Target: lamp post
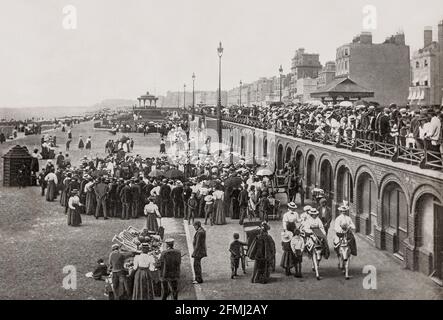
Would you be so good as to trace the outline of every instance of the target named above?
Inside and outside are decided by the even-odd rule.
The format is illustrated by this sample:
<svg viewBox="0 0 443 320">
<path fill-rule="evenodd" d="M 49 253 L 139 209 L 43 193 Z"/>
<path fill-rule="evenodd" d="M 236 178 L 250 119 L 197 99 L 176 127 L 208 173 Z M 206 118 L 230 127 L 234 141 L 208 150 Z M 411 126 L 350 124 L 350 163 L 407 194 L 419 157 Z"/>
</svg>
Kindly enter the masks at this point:
<svg viewBox="0 0 443 320">
<path fill-rule="evenodd" d="M 184 105 L 183 108 L 185 111 L 186 107 L 185 101 L 186 89 L 186 84 L 183 85 L 184 90 L 183 101 Z"/>
<path fill-rule="evenodd" d="M 219 156 L 221 156 L 222 151 L 221 147 L 222 139 L 222 131 L 221 110 L 221 64 L 221 60 L 223 53 L 223 49 L 221 41 L 217 50 L 217 51 L 219 59 L 219 78 L 218 99 L 217 107 L 218 117 L 218 127 L 217 125 L 218 132 L 219 152 Z"/>
<path fill-rule="evenodd" d="M 240 81 L 239 85 L 240 83 L 239 92 L 239 105 L 241 109 L 241 101 L 242 93 L 241 95 L 242 86 L 242 82 L 240 79 Z"/>
<path fill-rule="evenodd" d="M 279 85 L 280 89 L 280 104 L 282 101 L 282 81 L 283 69 L 281 64 L 279 69 L 280 77 L 280 87 Z"/>
<path fill-rule="evenodd" d="M 195 79 L 196 77 L 194 72 L 192 75 L 192 120 L 194 120 L 195 100 Z"/>
</svg>

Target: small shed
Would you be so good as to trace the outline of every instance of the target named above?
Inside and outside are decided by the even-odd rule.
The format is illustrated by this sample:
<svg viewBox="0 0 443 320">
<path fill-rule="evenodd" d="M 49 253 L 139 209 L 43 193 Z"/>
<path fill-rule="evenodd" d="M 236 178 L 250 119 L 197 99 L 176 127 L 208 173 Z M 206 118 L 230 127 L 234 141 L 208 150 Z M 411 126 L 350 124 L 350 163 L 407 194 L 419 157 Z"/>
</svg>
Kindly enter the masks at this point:
<svg viewBox="0 0 443 320">
<path fill-rule="evenodd" d="M 19 171 L 24 164 L 26 169 L 24 176 L 23 185 L 27 186 L 31 185 L 31 167 L 32 157 L 29 153 L 27 148 L 24 146 L 22 147 L 17 145 L 12 148 L 4 155 L 2 157 L 4 162 L 3 171 L 3 185 L 9 187 L 18 186 L 19 184 L 18 179 Z"/>
</svg>

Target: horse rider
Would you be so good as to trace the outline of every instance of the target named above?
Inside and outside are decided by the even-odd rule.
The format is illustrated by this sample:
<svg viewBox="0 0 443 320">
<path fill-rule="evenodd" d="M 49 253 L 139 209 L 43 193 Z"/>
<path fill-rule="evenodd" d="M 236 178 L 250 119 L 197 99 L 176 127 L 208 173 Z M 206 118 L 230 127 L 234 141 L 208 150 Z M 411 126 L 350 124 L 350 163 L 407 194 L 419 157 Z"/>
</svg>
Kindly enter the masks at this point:
<svg viewBox="0 0 443 320">
<path fill-rule="evenodd" d="M 300 215 L 300 218 L 302 223 L 306 221 L 306 220 L 311 218 L 309 214 L 309 212 L 312 208 L 311 206 L 307 205 L 303 207 L 303 211 Z"/>
<path fill-rule="evenodd" d="M 299 215 L 296 211 L 297 207 L 295 203 L 294 202 L 290 202 L 287 206 L 289 210 L 284 214 L 282 220 L 283 226 L 283 230 L 286 231 L 290 231 L 293 233 L 300 225 L 301 220 Z"/>
<path fill-rule="evenodd" d="M 319 213 L 317 209 L 311 208 L 309 211 L 310 218 L 306 219 L 302 225 L 301 230 L 305 235 L 305 239 L 311 237 L 315 242 L 315 235 L 319 239 L 323 246 L 323 254 L 326 260 L 329 258 L 329 248 L 326 233 L 324 228 L 323 223 L 319 217 Z"/>
<path fill-rule="evenodd" d="M 338 256 L 338 249 L 340 240 L 343 236 L 347 235 L 350 248 L 351 254 L 355 256 L 357 255 L 357 248 L 355 238 L 352 231 L 355 230 L 355 226 L 352 220 L 349 216 L 349 208 L 347 205 L 343 205 L 338 208 L 339 214 L 335 220 L 334 225 L 334 229 L 336 233 L 333 243 Z"/>
</svg>

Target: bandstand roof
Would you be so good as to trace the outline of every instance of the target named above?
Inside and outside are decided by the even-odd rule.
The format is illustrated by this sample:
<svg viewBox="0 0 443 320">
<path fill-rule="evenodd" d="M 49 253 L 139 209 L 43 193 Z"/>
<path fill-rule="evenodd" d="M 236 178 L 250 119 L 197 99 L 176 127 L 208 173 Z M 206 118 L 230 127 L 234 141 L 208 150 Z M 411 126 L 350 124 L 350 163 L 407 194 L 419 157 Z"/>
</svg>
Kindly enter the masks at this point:
<svg viewBox="0 0 443 320">
<path fill-rule="evenodd" d="M 351 79 L 347 77 L 346 78 L 337 78 L 332 81 L 328 84 L 311 93 L 311 97 L 319 98 L 330 97 L 344 96 L 345 97 L 357 97 L 361 98 L 374 96 L 374 92 L 367 89 L 359 85 Z"/>
</svg>

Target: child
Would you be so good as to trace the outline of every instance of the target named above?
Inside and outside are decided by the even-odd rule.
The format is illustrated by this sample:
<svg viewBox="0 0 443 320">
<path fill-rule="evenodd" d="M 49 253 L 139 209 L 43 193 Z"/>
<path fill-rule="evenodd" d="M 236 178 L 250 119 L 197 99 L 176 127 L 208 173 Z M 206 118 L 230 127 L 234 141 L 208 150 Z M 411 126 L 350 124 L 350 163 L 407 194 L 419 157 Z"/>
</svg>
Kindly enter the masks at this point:
<svg viewBox="0 0 443 320">
<path fill-rule="evenodd" d="M 300 231 L 301 230 L 297 229 L 294 231 L 294 235 L 291 241 L 290 245 L 292 250 L 294 254 L 294 262 L 295 272 L 294 276 L 298 278 L 302 278 L 301 268 L 302 262 L 303 252 L 305 245 L 304 240 L 300 235 Z"/>
<path fill-rule="evenodd" d="M 188 207 L 189 207 L 187 219 L 188 221 L 188 225 L 191 224 L 191 217 L 192 219 L 192 224 L 194 223 L 195 211 L 196 213 L 198 203 L 196 197 L 196 193 L 194 192 L 193 191 L 188 201 Z"/>
<path fill-rule="evenodd" d="M 214 199 L 212 195 L 212 192 L 211 192 L 206 196 L 204 197 L 205 205 L 204 209 L 205 211 L 205 220 L 204 224 L 206 225 L 207 223 L 208 217 L 210 221 L 210 223 L 211 227 L 212 226 L 214 221 L 213 217 L 214 205 Z"/>
<path fill-rule="evenodd" d="M 102 280 L 102 276 L 107 276 L 109 275 L 107 266 L 104 262 L 103 259 L 99 259 L 97 260 L 97 264 L 98 264 L 96 268 L 93 272 L 92 277 L 96 280 Z"/>
<path fill-rule="evenodd" d="M 247 243 L 241 242 L 239 239 L 239 234 L 234 232 L 233 236 L 234 240 L 230 245 L 229 250 L 231 254 L 230 258 L 231 264 L 231 279 L 234 279 L 235 276 L 239 276 L 237 274 L 237 270 L 239 266 L 239 262 L 241 258 L 242 260 L 242 265 L 243 273 L 246 274 L 245 270 L 245 266 L 243 262 L 244 257 L 243 254 L 243 246 L 247 246 Z"/>
<path fill-rule="evenodd" d="M 280 265 L 285 271 L 286 276 L 292 275 L 291 274 L 291 268 L 295 266 L 294 262 L 295 258 L 294 254 L 291 248 L 291 240 L 294 234 L 290 231 L 284 231 L 281 236 L 282 240 L 282 248 L 283 252 Z"/>
</svg>

